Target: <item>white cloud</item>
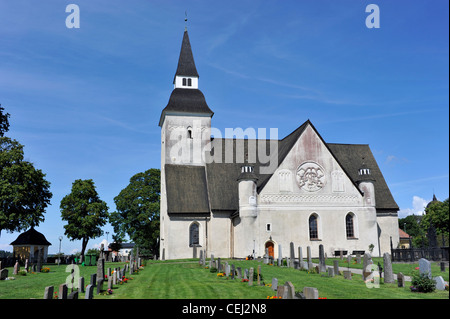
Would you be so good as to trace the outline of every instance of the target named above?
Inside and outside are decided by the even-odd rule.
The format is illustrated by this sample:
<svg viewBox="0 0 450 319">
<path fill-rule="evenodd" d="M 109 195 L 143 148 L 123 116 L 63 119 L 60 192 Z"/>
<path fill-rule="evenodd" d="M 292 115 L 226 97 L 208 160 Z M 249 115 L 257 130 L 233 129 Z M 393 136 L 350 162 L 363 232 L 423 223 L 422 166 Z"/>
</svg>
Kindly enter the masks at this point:
<svg viewBox="0 0 450 319">
<path fill-rule="evenodd" d="M 403 218 L 409 215 L 423 215 L 426 205 L 431 201 L 422 198 L 418 196 L 413 196 L 412 204 L 412 208 L 401 209 L 398 214 L 399 218 Z"/>
</svg>

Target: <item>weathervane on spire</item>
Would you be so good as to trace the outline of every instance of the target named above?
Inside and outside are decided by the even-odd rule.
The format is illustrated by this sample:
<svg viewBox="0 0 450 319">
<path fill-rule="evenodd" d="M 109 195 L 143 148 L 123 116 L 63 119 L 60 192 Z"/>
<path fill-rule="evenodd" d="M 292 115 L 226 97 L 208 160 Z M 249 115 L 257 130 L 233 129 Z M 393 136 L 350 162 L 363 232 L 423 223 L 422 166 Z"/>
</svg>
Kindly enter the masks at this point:
<svg viewBox="0 0 450 319">
<path fill-rule="evenodd" d="M 185 31 L 187 31 L 187 22 L 188 20 L 187 15 L 187 11 L 185 11 Z"/>
</svg>

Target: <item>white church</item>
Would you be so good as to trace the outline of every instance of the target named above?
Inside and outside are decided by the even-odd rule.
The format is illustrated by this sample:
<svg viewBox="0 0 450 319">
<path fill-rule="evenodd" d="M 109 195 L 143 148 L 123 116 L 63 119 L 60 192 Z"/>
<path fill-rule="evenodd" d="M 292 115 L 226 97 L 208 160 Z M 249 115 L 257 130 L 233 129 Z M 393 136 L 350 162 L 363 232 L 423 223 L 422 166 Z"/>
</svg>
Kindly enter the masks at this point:
<svg viewBox="0 0 450 319">
<path fill-rule="evenodd" d="M 249 256 L 263 256 L 267 248 L 271 256 L 278 257 L 278 246 L 282 246 L 283 256 L 288 256 L 290 242 L 305 249 L 310 245 L 313 256 L 318 256 L 319 244 L 323 245 L 328 257 L 342 251 L 346 254 L 367 253 L 372 249 L 372 256 L 379 256 L 390 251 L 390 237 L 395 248 L 399 242 L 398 219 L 398 207 L 368 145 L 364 144 L 338 144 L 325 142 L 309 119 L 283 139 L 228 138 L 212 138 L 211 120 L 213 113 L 199 88 L 199 77 L 194 60 L 187 30 L 185 30 L 172 92 L 167 105 L 162 111 L 159 123 L 161 130 L 161 192 L 160 215 L 160 259 L 192 258 L 195 250 L 204 250 L 208 256 L 228 258 L 243 258 Z"/>
</svg>

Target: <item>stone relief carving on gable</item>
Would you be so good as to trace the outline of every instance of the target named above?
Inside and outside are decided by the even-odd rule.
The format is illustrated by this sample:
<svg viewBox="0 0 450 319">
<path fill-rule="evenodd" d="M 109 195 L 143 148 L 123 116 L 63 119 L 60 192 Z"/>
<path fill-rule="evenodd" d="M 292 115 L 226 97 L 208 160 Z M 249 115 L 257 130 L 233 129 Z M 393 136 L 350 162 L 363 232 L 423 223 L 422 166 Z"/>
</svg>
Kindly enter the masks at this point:
<svg viewBox="0 0 450 319">
<path fill-rule="evenodd" d="M 296 179 L 300 188 L 305 191 L 310 192 L 315 192 L 321 190 L 324 186 L 326 182 L 326 178 L 324 169 L 318 164 L 314 162 L 310 161 L 311 162 L 305 162 L 300 165 L 297 170 L 296 175 Z"/>
<path fill-rule="evenodd" d="M 292 192 L 293 190 L 293 186 L 291 174 L 291 171 L 286 169 L 283 169 L 278 172 L 279 190 L 281 192 Z"/>
<path fill-rule="evenodd" d="M 345 192 L 344 175 L 344 173 L 343 172 L 339 170 L 336 170 L 331 173 L 332 181 L 332 192 Z"/>
</svg>

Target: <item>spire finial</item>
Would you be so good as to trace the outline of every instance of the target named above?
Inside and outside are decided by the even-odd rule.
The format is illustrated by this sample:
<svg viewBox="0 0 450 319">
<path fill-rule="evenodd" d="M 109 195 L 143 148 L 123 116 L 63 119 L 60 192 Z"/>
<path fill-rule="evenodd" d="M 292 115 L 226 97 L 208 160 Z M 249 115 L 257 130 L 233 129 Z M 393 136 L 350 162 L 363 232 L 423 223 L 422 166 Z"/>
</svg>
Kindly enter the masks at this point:
<svg viewBox="0 0 450 319">
<path fill-rule="evenodd" d="M 187 11 L 185 11 L 185 31 L 187 31 L 187 22 L 188 20 L 187 15 Z"/>
</svg>

